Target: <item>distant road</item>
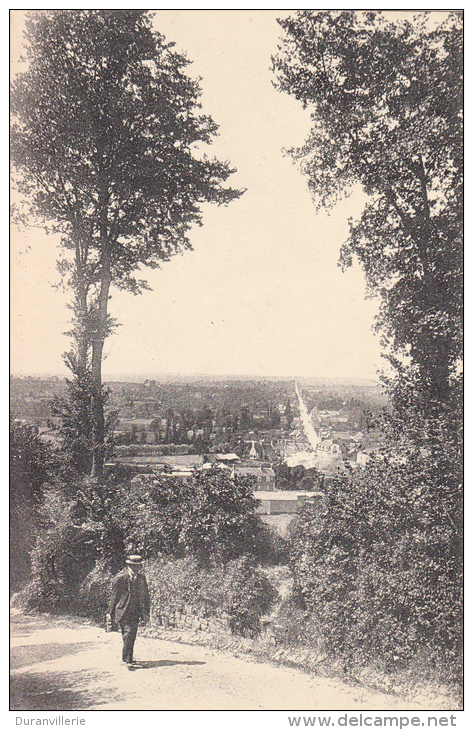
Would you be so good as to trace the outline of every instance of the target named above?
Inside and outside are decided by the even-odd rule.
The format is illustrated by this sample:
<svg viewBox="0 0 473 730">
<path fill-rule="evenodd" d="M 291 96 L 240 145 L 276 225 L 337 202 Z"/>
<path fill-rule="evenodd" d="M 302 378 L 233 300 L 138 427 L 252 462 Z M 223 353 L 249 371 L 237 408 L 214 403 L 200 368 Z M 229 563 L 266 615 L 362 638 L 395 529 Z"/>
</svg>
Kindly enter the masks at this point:
<svg viewBox="0 0 473 730">
<path fill-rule="evenodd" d="M 135 655 L 144 666 L 130 673 L 120 661 L 121 638 L 117 633 L 107 634 L 98 627 L 77 619 L 16 614 L 12 618 L 11 657 L 11 710 L 283 710 L 293 712 L 332 710 L 408 710 L 436 709 L 424 698 L 414 701 L 402 701 L 390 695 L 347 685 L 337 680 L 318 677 L 293 669 L 267 663 L 258 663 L 242 657 L 200 646 L 183 644 L 138 636 Z"/>
<path fill-rule="evenodd" d="M 297 381 L 295 384 L 295 390 L 299 403 L 300 413 L 305 435 L 312 449 L 316 449 L 317 446 L 321 441 L 316 432 L 311 421 L 310 415 L 302 398 Z"/>
</svg>

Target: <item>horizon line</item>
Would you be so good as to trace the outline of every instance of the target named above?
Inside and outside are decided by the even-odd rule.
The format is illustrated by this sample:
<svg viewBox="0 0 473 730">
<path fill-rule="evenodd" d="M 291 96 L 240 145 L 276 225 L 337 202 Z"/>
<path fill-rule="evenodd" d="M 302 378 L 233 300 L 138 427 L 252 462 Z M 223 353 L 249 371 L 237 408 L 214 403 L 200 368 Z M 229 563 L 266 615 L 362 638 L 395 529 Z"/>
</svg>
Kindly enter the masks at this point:
<svg viewBox="0 0 473 730">
<path fill-rule="evenodd" d="M 111 381 L 124 380 L 131 378 L 135 380 L 153 380 L 161 378 L 183 378 L 248 379 L 276 379 L 287 380 L 310 379 L 339 380 L 362 380 L 367 381 L 380 382 L 379 375 L 365 376 L 367 375 L 344 375 L 272 374 L 222 373 L 189 372 L 175 371 L 164 371 L 156 373 L 147 373 L 141 374 L 128 371 L 118 373 L 103 374 L 103 382 Z M 10 377 L 17 378 L 57 378 L 66 379 L 70 375 L 67 373 L 60 373 L 56 371 L 49 371 L 27 372 L 15 371 L 17 372 L 10 372 Z"/>
</svg>

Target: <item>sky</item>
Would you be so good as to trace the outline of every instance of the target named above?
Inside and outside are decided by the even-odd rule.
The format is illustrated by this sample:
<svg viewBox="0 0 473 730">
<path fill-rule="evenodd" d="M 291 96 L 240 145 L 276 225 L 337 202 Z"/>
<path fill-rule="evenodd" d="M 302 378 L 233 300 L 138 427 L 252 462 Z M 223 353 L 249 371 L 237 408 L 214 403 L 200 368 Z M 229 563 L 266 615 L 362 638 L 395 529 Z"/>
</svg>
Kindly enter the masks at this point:
<svg viewBox="0 0 473 730">
<path fill-rule="evenodd" d="M 381 364 L 379 338 L 371 329 L 379 302 L 365 299 L 364 277 L 358 264 L 344 273 L 337 265 L 339 250 L 348 233 L 348 218 L 360 216 L 364 199 L 357 191 L 329 213 L 316 213 L 304 177 L 281 150 L 302 144 L 310 128 L 310 116 L 295 99 L 277 91 L 272 84 L 271 55 L 276 52 L 280 29 L 275 19 L 294 11 L 240 10 L 155 10 L 155 27 L 193 61 L 188 72 L 201 77 L 203 112 L 210 114 L 219 125 L 219 135 L 208 152 L 238 168 L 228 181 L 234 187 L 247 189 L 243 196 L 226 207 L 204 206 L 203 226 L 192 230 L 190 237 L 194 250 L 175 257 L 158 271 L 141 271 L 154 290 L 136 297 L 113 289 L 109 312 L 122 324 L 105 346 L 104 380 L 126 374 L 148 377 L 163 373 L 271 376 L 374 377 Z M 69 345 L 64 333 L 68 328 L 67 293 L 51 285 L 60 282 L 55 269 L 58 243 L 39 228 L 11 232 L 11 373 L 16 374 L 65 374 L 62 355 Z M 17 11 L 15 29 L 19 28 L 21 11 Z"/>
</svg>

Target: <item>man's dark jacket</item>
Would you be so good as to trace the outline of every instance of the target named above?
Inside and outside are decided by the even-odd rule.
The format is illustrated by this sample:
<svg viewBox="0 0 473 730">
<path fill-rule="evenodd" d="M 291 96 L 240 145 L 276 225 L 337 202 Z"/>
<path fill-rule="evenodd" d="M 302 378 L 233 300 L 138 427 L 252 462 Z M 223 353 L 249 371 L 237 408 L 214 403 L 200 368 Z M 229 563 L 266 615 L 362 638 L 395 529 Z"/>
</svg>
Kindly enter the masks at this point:
<svg viewBox="0 0 473 730">
<path fill-rule="evenodd" d="M 126 619 L 126 613 L 130 599 L 130 591 L 131 581 L 128 570 L 125 568 L 112 580 L 112 590 L 110 599 L 108 612 L 112 618 L 117 622 L 121 621 L 124 616 Z M 145 621 L 149 618 L 150 610 L 150 600 L 148 588 L 146 580 L 142 574 L 138 573 L 135 578 L 139 599 L 140 617 Z"/>
</svg>

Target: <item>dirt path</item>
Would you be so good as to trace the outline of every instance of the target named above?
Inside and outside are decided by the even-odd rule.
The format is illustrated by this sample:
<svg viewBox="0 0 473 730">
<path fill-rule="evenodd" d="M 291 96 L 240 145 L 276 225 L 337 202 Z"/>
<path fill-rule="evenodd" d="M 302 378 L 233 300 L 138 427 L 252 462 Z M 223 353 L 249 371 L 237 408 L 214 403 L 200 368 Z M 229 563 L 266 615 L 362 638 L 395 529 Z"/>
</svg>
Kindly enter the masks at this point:
<svg viewBox="0 0 473 730">
<path fill-rule="evenodd" d="M 135 648 L 136 659 L 143 661 L 143 667 L 130 673 L 120 660 L 121 635 L 107 634 L 99 628 L 78 620 L 18 614 L 12 616 L 11 657 L 11 710 L 267 710 L 305 711 L 340 710 L 412 710 L 431 709 L 417 702 L 403 702 L 388 695 L 351 687 L 339 681 L 316 677 L 294 669 L 256 662 L 207 648 L 138 636 Z"/>
</svg>

